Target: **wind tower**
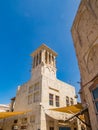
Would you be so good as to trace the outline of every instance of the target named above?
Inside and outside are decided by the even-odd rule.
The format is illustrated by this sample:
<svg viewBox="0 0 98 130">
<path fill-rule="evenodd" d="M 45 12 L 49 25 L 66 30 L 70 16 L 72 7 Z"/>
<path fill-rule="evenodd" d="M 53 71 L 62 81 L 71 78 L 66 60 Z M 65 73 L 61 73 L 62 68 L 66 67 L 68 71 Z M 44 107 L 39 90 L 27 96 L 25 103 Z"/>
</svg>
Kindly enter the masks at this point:
<svg viewBox="0 0 98 130">
<path fill-rule="evenodd" d="M 17 92 L 15 100 L 14 111 L 26 111 L 26 113 L 25 115 L 21 115 L 21 119 L 20 121 L 20 116 L 16 118 L 16 117 L 11 120 L 9 129 L 11 129 L 12 128 L 14 119 L 18 121 L 17 126 L 20 128 L 25 128 L 29 130 L 55 130 L 60 129 L 59 126 L 58 121 L 56 120 L 60 119 L 62 120 L 64 119 L 64 115 L 60 114 L 62 113 L 55 112 L 53 112 L 48 109 L 62 107 L 74 104 L 78 103 L 77 102 L 76 98 L 74 98 L 76 94 L 75 93 L 75 88 L 72 86 L 60 80 L 56 77 L 56 59 L 57 53 L 44 44 L 42 44 L 39 48 L 34 51 L 31 55 L 33 59 L 31 78 L 30 80 L 19 87 Z M 65 117 L 67 119 L 71 118 L 69 117 L 71 116 L 66 114 Z M 5 127 L 9 125 L 9 120 L 6 126 L 6 124 L 5 123 Z M 69 125 L 68 123 L 69 127 L 71 127 L 70 123 Z M 1 124 L 0 124 L 1 127 L 3 125 Z M 25 124 L 24 122 L 25 120 Z"/>
<path fill-rule="evenodd" d="M 44 76 L 54 79 L 56 78 L 56 59 L 57 53 L 44 44 L 42 44 L 39 48 L 34 51 L 31 55 L 33 58 L 32 74 L 31 78 L 35 80 L 36 79 L 37 79 L 41 76 L 43 75 Z"/>
</svg>

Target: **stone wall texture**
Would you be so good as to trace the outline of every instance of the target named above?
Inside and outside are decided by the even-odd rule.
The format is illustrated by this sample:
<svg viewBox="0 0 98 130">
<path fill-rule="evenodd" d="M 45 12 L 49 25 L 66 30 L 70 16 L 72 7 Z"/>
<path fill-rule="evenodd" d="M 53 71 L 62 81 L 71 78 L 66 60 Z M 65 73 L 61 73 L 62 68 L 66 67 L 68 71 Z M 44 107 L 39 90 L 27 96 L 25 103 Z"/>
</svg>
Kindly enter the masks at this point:
<svg viewBox="0 0 98 130">
<path fill-rule="evenodd" d="M 92 94 L 90 90 L 91 87 L 94 82 L 93 78 L 94 79 L 98 73 L 98 0 L 82 0 L 79 7 L 77 14 L 73 23 L 72 30 L 72 35 L 74 42 L 74 44 L 78 61 L 80 71 L 81 79 L 81 92 L 82 103 L 90 105 L 89 106 L 89 112 L 92 129 L 93 130 L 98 130 L 98 117 L 96 114 L 96 112 L 93 100 L 92 98 Z"/>
</svg>

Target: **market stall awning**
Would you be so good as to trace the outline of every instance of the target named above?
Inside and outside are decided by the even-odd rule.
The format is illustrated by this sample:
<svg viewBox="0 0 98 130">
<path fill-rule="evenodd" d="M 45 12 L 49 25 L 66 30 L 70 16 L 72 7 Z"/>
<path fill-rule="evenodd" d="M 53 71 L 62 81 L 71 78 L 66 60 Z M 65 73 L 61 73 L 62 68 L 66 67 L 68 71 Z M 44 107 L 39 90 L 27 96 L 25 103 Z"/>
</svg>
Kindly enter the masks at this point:
<svg viewBox="0 0 98 130">
<path fill-rule="evenodd" d="M 49 109 L 52 110 L 61 112 L 70 113 L 68 114 L 73 114 L 74 113 L 75 114 L 81 111 L 83 108 L 81 103 L 79 103 L 77 104 L 65 107 L 55 108 Z"/>
<path fill-rule="evenodd" d="M 64 121 L 63 122 L 63 123 L 67 122 L 75 117 L 77 118 L 83 123 L 87 126 L 90 127 L 90 125 L 86 123 L 84 119 L 84 115 L 83 115 L 85 111 L 87 111 L 88 108 L 87 107 L 83 108 L 81 103 L 79 103 L 77 104 L 65 107 L 57 108 L 53 108 L 49 110 L 51 110 L 61 112 L 72 114 L 73 115 Z M 60 119 L 59 121 L 61 121 Z"/>
<path fill-rule="evenodd" d="M 7 117 L 15 116 L 27 113 L 28 112 L 0 112 L 0 119 L 9 118 Z"/>
</svg>

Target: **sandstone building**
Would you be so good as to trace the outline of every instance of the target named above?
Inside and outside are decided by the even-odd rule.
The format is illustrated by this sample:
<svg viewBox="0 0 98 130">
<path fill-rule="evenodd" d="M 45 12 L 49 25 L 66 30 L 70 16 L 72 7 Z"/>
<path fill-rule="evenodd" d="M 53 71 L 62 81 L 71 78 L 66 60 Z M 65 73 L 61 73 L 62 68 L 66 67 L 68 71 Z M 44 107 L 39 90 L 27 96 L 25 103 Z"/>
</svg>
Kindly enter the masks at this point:
<svg viewBox="0 0 98 130">
<path fill-rule="evenodd" d="M 59 124 L 59 120 L 65 120 L 72 116 L 72 114 L 63 113 L 57 112 L 50 110 L 50 108 L 55 108 L 72 105 L 77 103 L 77 101 L 75 97 L 76 93 L 75 92 L 75 88 L 72 86 L 57 79 L 56 74 L 57 69 L 56 68 L 56 59 L 57 53 L 48 47 L 44 44 L 42 44 L 38 49 L 34 51 L 31 55 L 33 59 L 32 72 L 31 79 L 26 83 L 20 86 L 17 91 L 16 98 L 13 98 L 12 99 L 12 104 L 14 104 L 14 110 L 12 106 L 12 109 L 10 109 L 15 111 L 13 112 L 21 111 L 25 113 L 22 115 L 16 115 L 18 116 L 8 118 L 5 122 L 6 125 L 1 125 L 1 128 L 5 130 L 17 129 L 34 130 L 77 130 L 75 129 L 81 130 L 81 126 L 78 120 L 77 119 L 71 120 L 72 121 L 66 124 Z M 15 103 L 13 103 L 13 99 L 15 99 Z M 2 119 L 2 124 L 5 123 L 3 121 Z"/>
<path fill-rule="evenodd" d="M 91 125 L 92 126 L 87 129 L 98 130 L 98 0 L 82 0 L 80 5 L 76 16 L 72 27 L 72 34 L 76 51 L 76 55 L 77 55 L 80 72 L 81 78 L 81 88 L 80 92 L 83 105 L 84 105 L 88 106 L 88 110 L 89 114 L 88 116 L 88 113 L 85 114 L 87 123 Z M 87 117 L 90 116 L 90 120 L 89 122 L 89 117 Z"/>
</svg>

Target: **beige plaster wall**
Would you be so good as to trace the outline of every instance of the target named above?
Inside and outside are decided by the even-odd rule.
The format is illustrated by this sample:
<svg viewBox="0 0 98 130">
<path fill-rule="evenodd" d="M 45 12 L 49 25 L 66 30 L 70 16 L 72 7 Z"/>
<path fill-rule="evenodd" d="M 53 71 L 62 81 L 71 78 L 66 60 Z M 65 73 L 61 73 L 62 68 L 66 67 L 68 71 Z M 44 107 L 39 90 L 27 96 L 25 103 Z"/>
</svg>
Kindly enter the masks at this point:
<svg viewBox="0 0 98 130">
<path fill-rule="evenodd" d="M 81 81 L 82 87 L 81 89 L 82 95 L 81 94 L 82 99 L 83 104 L 84 103 L 86 102 L 89 106 L 89 111 L 92 128 L 92 130 L 97 130 L 98 128 L 98 120 L 96 115 L 95 108 L 93 102 L 92 95 L 89 88 L 92 84 L 93 83 L 89 83 L 87 86 L 86 84 L 92 80 L 98 73 L 98 0 L 82 0 L 78 10 L 77 14 L 73 23 L 72 30 L 72 35 L 74 42 L 74 44 L 78 61 L 81 77 Z"/>
</svg>

